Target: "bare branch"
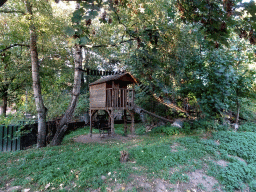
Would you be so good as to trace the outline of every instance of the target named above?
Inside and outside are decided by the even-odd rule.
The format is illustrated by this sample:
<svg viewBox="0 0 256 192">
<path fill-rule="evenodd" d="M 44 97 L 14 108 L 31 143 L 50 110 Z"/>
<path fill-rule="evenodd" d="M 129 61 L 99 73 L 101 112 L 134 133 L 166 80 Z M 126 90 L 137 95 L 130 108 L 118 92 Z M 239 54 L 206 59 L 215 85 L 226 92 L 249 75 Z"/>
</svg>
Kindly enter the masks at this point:
<svg viewBox="0 0 256 192">
<path fill-rule="evenodd" d="M 24 44 L 16 44 L 18 43 L 11 45 L 1 50 L 0 49 L 0 53 L 1 53 L 8 50 L 9 49 L 16 46 L 27 47 L 29 48 L 31 46 Z"/>
<path fill-rule="evenodd" d="M 22 11 L 14 10 L 0 10 L 0 13 L 19 13 L 25 15 L 26 13 Z"/>
<path fill-rule="evenodd" d="M 83 44 L 81 47 L 93 48 L 108 47 L 114 47 L 120 44 L 129 42 L 137 39 L 133 38 L 131 39 L 125 40 L 114 44 L 110 44 L 106 45 L 107 44 L 103 45 L 93 45 L 89 46 L 91 45 L 87 45 L 83 46 Z"/>
</svg>

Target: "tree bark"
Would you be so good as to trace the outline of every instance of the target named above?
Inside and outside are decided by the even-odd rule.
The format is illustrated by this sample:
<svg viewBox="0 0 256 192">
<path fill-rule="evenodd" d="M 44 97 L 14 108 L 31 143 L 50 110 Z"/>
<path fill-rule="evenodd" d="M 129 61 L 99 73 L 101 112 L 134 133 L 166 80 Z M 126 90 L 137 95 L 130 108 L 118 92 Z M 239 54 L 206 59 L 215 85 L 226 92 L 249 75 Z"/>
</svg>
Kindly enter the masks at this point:
<svg viewBox="0 0 256 192">
<path fill-rule="evenodd" d="M 46 109 L 44 105 L 42 96 L 41 91 L 40 81 L 39 70 L 38 56 L 37 47 L 37 36 L 35 27 L 33 23 L 33 17 L 32 6 L 29 1 L 25 1 L 25 6 L 26 4 L 27 11 L 30 15 L 30 27 L 29 25 L 30 31 L 30 50 L 31 56 L 32 74 L 33 88 L 35 101 L 37 113 L 38 115 L 38 127 L 37 146 L 38 148 L 45 147 L 46 145 Z"/>
<path fill-rule="evenodd" d="M 60 121 L 59 126 L 58 124 L 57 130 L 51 143 L 52 146 L 55 146 L 60 145 L 64 137 L 66 131 L 68 127 L 68 123 L 71 121 L 77 102 L 79 97 L 81 84 L 81 77 L 82 71 L 79 69 L 82 69 L 82 54 L 81 49 L 82 49 L 80 45 L 76 45 L 75 48 L 75 62 L 74 81 L 72 95 L 71 103 L 70 104 L 64 115 Z"/>
<path fill-rule="evenodd" d="M 6 117 L 7 105 L 7 93 L 4 93 L 4 95 L 2 97 L 3 104 L 0 108 L 0 115 L 4 115 L 2 116 Z"/>
<path fill-rule="evenodd" d="M 239 99 L 237 97 L 237 103 L 236 101 L 237 107 L 237 111 L 235 123 L 236 124 L 238 125 L 239 121 L 240 107 L 239 103 Z"/>
<path fill-rule="evenodd" d="M 75 45 L 74 50 L 75 48 L 75 57 L 74 66 L 75 64 L 74 71 L 74 79 L 72 95 L 71 101 L 69 106 L 64 115 L 60 121 L 53 139 L 51 142 L 51 145 L 54 146 L 60 145 L 65 135 L 65 133 L 68 127 L 68 124 L 71 120 L 79 97 L 81 88 L 82 66 L 82 49 L 81 45 Z M 80 1 L 77 1 L 76 8 L 76 10 L 80 8 Z M 75 23 L 79 25 L 81 23 Z"/>
</svg>

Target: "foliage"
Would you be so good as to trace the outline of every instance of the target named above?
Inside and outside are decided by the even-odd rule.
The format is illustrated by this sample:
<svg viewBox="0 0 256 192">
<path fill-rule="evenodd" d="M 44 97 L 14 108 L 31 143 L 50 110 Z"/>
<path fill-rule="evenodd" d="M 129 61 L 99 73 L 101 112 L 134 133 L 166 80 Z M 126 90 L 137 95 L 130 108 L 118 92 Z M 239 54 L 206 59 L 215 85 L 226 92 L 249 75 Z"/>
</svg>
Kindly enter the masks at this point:
<svg viewBox="0 0 256 192">
<path fill-rule="evenodd" d="M 19 125 L 20 123 L 20 121 L 24 120 L 24 115 L 21 113 L 14 113 L 16 114 L 11 114 L 5 117 L 4 116 L 0 116 L 0 125 L 7 125 L 5 126 L 12 125 Z"/>
<path fill-rule="evenodd" d="M 241 103 L 240 114 L 241 118 L 245 119 L 245 120 L 250 122 L 255 120 L 256 119 L 255 106 L 255 99 L 253 98 L 247 97 L 249 98 L 241 98 Z"/>
<path fill-rule="evenodd" d="M 256 6 L 254 1 L 246 2 L 241 3 L 241 0 L 231 1 L 232 0 L 220 1 L 204 1 L 195 0 L 191 1 L 177 1 L 177 6 L 179 10 L 180 19 L 186 22 L 196 23 L 200 24 L 204 32 L 205 36 L 211 40 L 216 41 L 214 45 L 217 46 L 216 42 L 220 42 L 227 45 L 227 38 L 232 31 L 232 29 L 236 31 L 241 37 L 246 38 L 249 36 L 250 42 L 251 44 L 255 44 L 255 30 L 256 26 L 255 24 L 256 18 L 255 14 Z M 238 15 L 240 15 L 240 20 L 236 20 Z"/>
<path fill-rule="evenodd" d="M 85 113 L 89 111 L 89 95 L 88 93 L 86 94 L 81 94 L 79 97 L 79 101 L 78 101 L 75 113 L 75 116 L 80 116 L 85 114 Z"/>
<path fill-rule="evenodd" d="M 224 132 L 222 131 L 215 134 L 214 137 L 216 139 L 223 143 L 220 147 L 221 149 L 225 149 L 230 155 L 234 155 L 244 159 L 247 163 L 254 163 L 256 159 L 255 153 L 256 155 L 256 149 L 254 143 L 254 142 L 256 135 L 254 132 Z"/>
<path fill-rule="evenodd" d="M 244 132 L 256 132 L 256 123 L 254 122 L 245 122 L 241 125 L 240 124 L 238 131 L 241 132 L 239 131 Z"/>
<path fill-rule="evenodd" d="M 186 136 L 182 137 L 172 136 L 165 136 L 157 134 L 149 136 L 145 135 L 133 141 L 109 141 L 104 144 L 94 143 L 86 144 L 74 143 L 73 138 L 85 133 L 89 134 L 89 128 L 87 127 L 75 131 L 66 136 L 62 146 L 54 147 L 47 147 L 39 150 L 31 149 L 24 151 L 8 153 L 0 153 L 0 157 L 5 163 L 0 164 L 1 186 L 10 181 L 12 185 L 19 185 L 36 190 L 44 190 L 49 183 L 49 189 L 59 190 L 71 187 L 75 190 L 88 190 L 106 187 L 111 184 L 111 180 L 116 178 L 117 182 L 129 182 L 128 175 L 138 174 L 147 175 L 148 178 L 163 178 L 172 182 L 188 182 L 188 177 L 186 173 L 197 169 L 201 169 L 207 164 L 207 170 L 209 175 L 216 177 L 225 188 L 226 191 L 233 191 L 236 189 L 242 189 L 247 182 L 252 191 L 254 187 L 256 174 L 254 153 L 255 155 L 255 134 L 252 132 L 233 132 L 221 131 L 213 134 L 213 138 L 207 139 L 203 139 L 197 136 Z M 121 150 L 127 150 L 129 154 L 129 158 L 127 164 L 120 164 L 119 158 Z M 230 162 L 226 168 L 222 167 L 216 164 L 212 159 L 218 160 L 223 159 Z M 117 125 L 117 131 L 122 134 L 123 125 Z M 249 164 L 240 161 L 236 156 L 244 159 Z M 101 180 L 101 175 L 105 175 L 108 180 Z M 172 174 L 170 171 L 171 167 L 176 169 Z M 133 167 L 138 167 L 139 171 L 132 168 Z M 217 139 L 220 144 L 215 143 Z M 71 184 L 71 179 L 75 184 Z M 175 151 L 170 150 L 174 147 Z"/>
<path fill-rule="evenodd" d="M 235 189 L 241 189 L 245 187 L 244 183 L 252 183 L 255 179 L 256 175 L 255 162 L 256 158 L 255 153 L 256 155 L 256 149 L 254 139 L 255 141 L 256 136 L 254 132 L 228 132 L 220 131 L 222 132 L 215 133 L 213 138 L 219 141 L 220 143 L 219 149 L 223 156 L 223 158 L 226 158 L 232 161 L 227 167 L 219 172 L 219 177 L 221 181 L 226 187 L 229 191 L 233 191 Z M 242 158 L 246 162 L 244 162 L 234 157 Z M 229 155 L 233 155 L 232 159 Z"/>
<path fill-rule="evenodd" d="M 145 126 L 142 125 L 140 126 L 135 129 L 135 133 L 138 135 L 142 135 L 146 133 L 146 131 Z"/>
<path fill-rule="evenodd" d="M 168 126 L 159 126 L 161 127 L 154 128 L 150 133 L 154 134 L 155 133 L 163 133 L 167 135 L 178 135 L 180 133 L 180 129 L 176 127 Z"/>
<path fill-rule="evenodd" d="M 245 163 L 241 162 L 237 162 L 233 163 L 229 163 L 228 167 L 223 170 L 220 174 L 220 178 L 222 182 L 223 185 L 224 183 L 226 187 L 225 187 L 228 191 L 232 191 L 235 189 L 245 189 L 246 187 L 247 186 L 243 183 L 248 183 L 255 178 L 256 174 L 255 164 L 251 164 L 247 166 Z"/>
</svg>

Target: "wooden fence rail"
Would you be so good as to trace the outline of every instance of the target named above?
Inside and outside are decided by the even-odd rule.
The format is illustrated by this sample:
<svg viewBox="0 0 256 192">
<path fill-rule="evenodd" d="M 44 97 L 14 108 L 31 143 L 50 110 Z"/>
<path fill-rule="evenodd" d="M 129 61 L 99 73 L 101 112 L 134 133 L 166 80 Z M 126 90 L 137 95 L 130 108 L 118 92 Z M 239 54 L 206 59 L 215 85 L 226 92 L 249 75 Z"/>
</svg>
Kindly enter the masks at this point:
<svg viewBox="0 0 256 192">
<path fill-rule="evenodd" d="M 0 125 L 0 151 L 16 151 L 21 149 L 21 140 L 20 136 L 17 135 L 17 132 L 20 126 L 15 125 L 3 126 L 5 125 Z"/>
</svg>

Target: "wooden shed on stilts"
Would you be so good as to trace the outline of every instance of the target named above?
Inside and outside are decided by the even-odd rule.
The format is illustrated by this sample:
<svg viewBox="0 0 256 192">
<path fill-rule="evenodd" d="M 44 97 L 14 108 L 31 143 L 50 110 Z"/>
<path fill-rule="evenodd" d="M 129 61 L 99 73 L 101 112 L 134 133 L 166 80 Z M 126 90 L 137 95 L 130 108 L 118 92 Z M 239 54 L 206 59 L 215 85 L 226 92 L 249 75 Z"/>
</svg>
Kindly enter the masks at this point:
<svg viewBox="0 0 256 192">
<path fill-rule="evenodd" d="M 135 93 L 133 88 L 135 83 L 137 83 L 136 79 L 129 73 L 123 73 L 121 74 L 111 75 L 100 79 L 94 82 L 89 85 L 90 93 L 90 133 L 92 137 L 92 120 L 93 116 L 97 111 L 102 110 L 106 111 L 109 116 L 109 121 L 111 129 L 111 135 L 115 135 L 114 123 L 115 111 L 119 110 L 123 110 L 124 114 L 124 130 L 127 134 L 127 129 L 126 120 L 127 122 L 126 114 L 127 110 L 130 114 L 131 118 L 131 126 L 130 131 L 132 135 L 134 132 L 134 103 Z"/>
</svg>

